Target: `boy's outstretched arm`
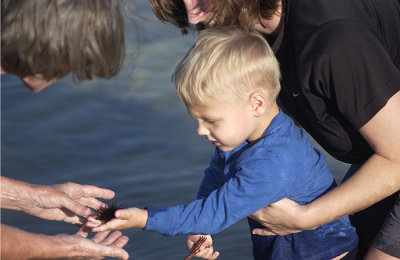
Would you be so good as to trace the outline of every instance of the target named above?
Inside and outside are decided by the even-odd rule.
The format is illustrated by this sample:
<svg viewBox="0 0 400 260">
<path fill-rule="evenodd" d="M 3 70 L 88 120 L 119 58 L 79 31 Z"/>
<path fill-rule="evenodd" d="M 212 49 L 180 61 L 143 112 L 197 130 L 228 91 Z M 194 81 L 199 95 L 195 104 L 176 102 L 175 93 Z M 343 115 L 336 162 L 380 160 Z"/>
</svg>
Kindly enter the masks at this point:
<svg viewBox="0 0 400 260">
<path fill-rule="evenodd" d="M 132 208 L 126 209 L 120 209 L 115 212 L 115 218 L 104 224 L 98 220 L 94 217 L 89 217 L 87 225 L 88 227 L 92 227 L 92 231 L 95 232 L 124 229 L 133 228 L 145 228 L 148 218 L 148 212 L 146 209 Z"/>
</svg>

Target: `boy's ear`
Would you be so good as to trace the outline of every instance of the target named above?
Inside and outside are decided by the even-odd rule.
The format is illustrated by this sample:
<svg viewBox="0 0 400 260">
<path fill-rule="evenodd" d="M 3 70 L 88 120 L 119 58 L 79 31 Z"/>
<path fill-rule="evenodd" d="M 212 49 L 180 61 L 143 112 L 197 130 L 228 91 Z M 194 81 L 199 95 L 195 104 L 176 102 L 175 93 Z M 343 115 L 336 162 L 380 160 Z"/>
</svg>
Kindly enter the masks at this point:
<svg viewBox="0 0 400 260">
<path fill-rule="evenodd" d="M 264 115 L 267 105 L 267 98 L 264 93 L 258 92 L 253 92 L 250 96 L 251 112 L 252 110 L 253 115 L 257 117 L 260 116 Z"/>
</svg>

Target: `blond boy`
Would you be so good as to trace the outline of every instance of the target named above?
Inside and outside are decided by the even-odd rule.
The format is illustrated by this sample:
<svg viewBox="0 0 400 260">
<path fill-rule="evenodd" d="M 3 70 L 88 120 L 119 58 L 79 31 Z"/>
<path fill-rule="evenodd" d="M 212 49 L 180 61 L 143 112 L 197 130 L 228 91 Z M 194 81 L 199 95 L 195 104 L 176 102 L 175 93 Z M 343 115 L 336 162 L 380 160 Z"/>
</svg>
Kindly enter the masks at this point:
<svg viewBox="0 0 400 260">
<path fill-rule="evenodd" d="M 192 116 L 198 121 L 198 134 L 206 138 L 217 148 L 209 166 L 206 170 L 195 201 L 185 206 L 181 205 L 162 208 L 147 207 L 143 209 L 133 208 L 117 211 L 115 219 L 102 226 L 96 227 L 95 231 L 130 228 L 142 228 L 168 235 L 189 234 L 188 245 L 190 249 L 200 236 L 191 234 L 214 234 L 228 227 L 242 218 L 248 216 L 267 205 L 287 197 L 301 204 L 308 203 L 336 186 L 323 155 L 311 146 L 302 130 L 297 127 L 279 108 L 276 101 L 280 88 L 280 77 L 279 66 L 271 49 L 260 34 L 239 28 L 215 27 L 200 32 L 198 41 L 179 64 L 174 74 L 174 79 L 178 93 Z M 342 256 L 357 246 L 357 236 L 347 217 L 344 217 L 313 230 L 282 236 L 262 236 L 252 235 L 254 259 L 331 259 Z M 216 259 L 220 253 L 213 251 L 211 236 L 207 236 L 208 240 L 195 256 L 210 259 Z M 249 219 L 250 229 L 259 227 L 258 223 Z"/>
</svg>

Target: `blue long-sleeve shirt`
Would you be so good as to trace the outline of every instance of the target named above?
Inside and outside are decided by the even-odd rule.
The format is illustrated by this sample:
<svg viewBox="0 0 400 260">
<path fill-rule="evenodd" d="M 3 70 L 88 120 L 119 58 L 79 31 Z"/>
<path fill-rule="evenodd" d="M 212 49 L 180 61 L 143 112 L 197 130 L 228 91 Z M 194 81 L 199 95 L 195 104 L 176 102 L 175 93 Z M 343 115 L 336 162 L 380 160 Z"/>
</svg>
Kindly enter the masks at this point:
<svg viewBox="0 0 400 260">
<path fill-rule="evenodd" d="M 327 163 L 325 157 L 311 146 L 303 131 L 294 125 L 293 121 L 281 111 L 272 121 L 259 141 L 253 145 L 246 142 L 230 152 L 223 152 L 217 148 L 203 179 L 198 192 L 198 199 L 187 205 L 183 205 L 160 208 L 147 207 L 149 216 L 145 230 L 156 231 L 168 236 L 182 234 L 214 234 L 228 227 L 242 218 L 247 216 L 268 205 L 287 197 L 301 204 L 309 203 L 332 187 L 333 179 L 332 175 L 327 167 Z M 328 249 L 329 245 L 340 249 L 343 253 L 355 247 L 357 243 L 357 237 L 346 216 L 346 218 L 322 226 L 324 230 L 331 225 L 336 229 L 327 233 L 320 228 L 314 231 L 306 231 L 306 234 L 315 235 L 316 243 L 325 243 L 328 251 L 332 252 L 327 256 L 331 258 L 337 256 L 335 250 Z M 263 254 L 266 249 L 255 250 L 255 254 Z M 275 239 L 272 243 L 268 239 L 260 244 L 278 243 Z M 253 244 L 257 243 L 254 238 L 264 239 L 264 237 L 253 237 Z M 268 249 L 268 256 L 273 255 L 272 251 Z M 250 224 L 251 228 L 255 226 L 254 222 Z M 293 249 L 294 257 L 297 249 Z"/>
</svg>

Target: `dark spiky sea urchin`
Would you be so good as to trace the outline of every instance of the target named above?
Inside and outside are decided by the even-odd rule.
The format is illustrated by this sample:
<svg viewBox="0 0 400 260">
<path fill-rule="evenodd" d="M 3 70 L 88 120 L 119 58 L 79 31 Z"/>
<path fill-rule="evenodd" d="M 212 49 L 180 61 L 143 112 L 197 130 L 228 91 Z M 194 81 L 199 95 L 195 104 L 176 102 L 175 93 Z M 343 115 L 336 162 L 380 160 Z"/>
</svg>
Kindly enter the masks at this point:
<svg viewBox="0 0 400 260">
<path fill-rule="evenodd" d="M 115 218 L 115 212 L 119 209 L 123 209 L 123 206 L 119 204 L 115 203 L 113 203 L 108 206 L 104 207 L 101 207 L 98 211 L 98 215 L 97 219 L 105 223 Z"/>
</svg>

